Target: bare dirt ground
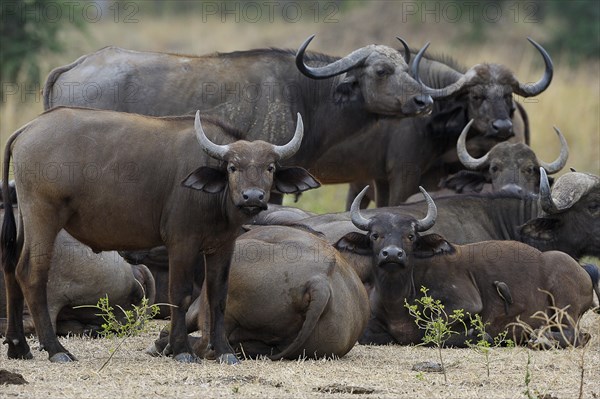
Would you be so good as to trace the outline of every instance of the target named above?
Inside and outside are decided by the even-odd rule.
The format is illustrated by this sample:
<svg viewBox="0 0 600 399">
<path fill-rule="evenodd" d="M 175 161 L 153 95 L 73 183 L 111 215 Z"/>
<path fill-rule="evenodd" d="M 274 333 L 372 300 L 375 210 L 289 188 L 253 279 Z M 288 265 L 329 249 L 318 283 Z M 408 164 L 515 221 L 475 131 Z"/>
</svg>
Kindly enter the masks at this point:
<svg viewBox="0 0 600 399">
<path fill-rule="evenodd" d="M 581 378 L 581 363 L 583 359 L 583 398 L 600 398 L 600 315 L 589 312 L 584 316 L 583 327 L 594 336 L 585 349 L 535 351 L 520 347 L 493 349 L 490 356 L 490 376 L 487 377 L 484 356 L 471 349 L 443 349 L 443 355 L 447 368 L 448 384 L 444 383 L 443 374 L 412 371 L 413 364 L 426 361 L 437 361 L 437 351 L 432 348 L 408 346 L 355 346 L 343 359 L 317 360 L 302 359 L 295 361 L 246 360 L 235 366 L 220 365 L 213 361 L 203 361 L 198 364 L 180 364 L 169 358 L 152 358 L 143 352 L 152 343 L 165 321 L 153 321 L 149 332 L 141 336 L 128 339 L 102 371 L 98 371 L 118 341 L 75 337 L 63 338 L 62 343 L 78 357 L 79 361 L 71 364 L 53 364 L 48 361 L 46 352 L 37 351 L 37 340 L 29 340 L 35 355 L 32 361 L 7 360 L 4 347 L 0 356 L 0 369 L 22 374 L 27 383 L 22 385 L 0 385 L 0 397 L 5 398 L 178 398 L 268 397 L 277 398 L 333 398 L 344 397 L 377 398 L 527 398 L 527 390 L 533 399 L 578 398 Z M 525 383 L 528 374 L 530 378 L 529 386 Z"/>
</svg>

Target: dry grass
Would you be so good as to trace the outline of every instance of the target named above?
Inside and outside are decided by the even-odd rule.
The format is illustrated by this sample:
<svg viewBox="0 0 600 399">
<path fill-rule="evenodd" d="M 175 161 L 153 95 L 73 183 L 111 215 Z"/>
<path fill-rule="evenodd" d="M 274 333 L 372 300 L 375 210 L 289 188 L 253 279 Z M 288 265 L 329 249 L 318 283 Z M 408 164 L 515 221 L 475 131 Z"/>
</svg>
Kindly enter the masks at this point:
<svg viewBox="0 0 600 399">
<path fill-rule="evenodd" d="M 583 354 L 585 361 L 584 398 L 600 398 L 600 315 L 589 313 L 584 317 L 584 327 L 593 334 L 593 339 L 585 349 L 534 351 L 523 348 L 492 349 L 490 377 L 487 379 L 483 356 L 470 349 L 444 349 L 443 355 L 448 366 L 448 385 L 444 384 L 441 373 L 422 373 L 410 370 L 415 363 L 437 359 L 436 349 L 410 346 L 357 346 L 344 358 L 333 360 L 303 360 L 293 361 L 247 360 L 236 366 L 224 366 L 208 360 L 198 364 L 179 364 L 171 359 L 151 357 L 142 353 L 156 336 L 164 322 L 155 322 L 154 332 L 141 337 L 131 338 L 101 373 L 96 372 L 109 355 L 111 341 L 86 339 L 71 337 L 62 341 L 79 359 L 77 363 L 60 365 L 48 363 L 46 352 L 35 352 L 33 361 L 7 360 L 5 352 L 0 355 L 1 368 L 22 374 L 29 384 L 0 387 L 1 397 L 41 398 L 46 397 L 77 398 L 99 398 L 192 397 L 213 398 L 236 397 L 312 398 L 362 397 L 377 398 L 515 398 L 524 397 L 528 351 L 532 357 L 530 391 L 538 397 L 575 398 L 579 391 L 579 361 Z"/>
</svg>

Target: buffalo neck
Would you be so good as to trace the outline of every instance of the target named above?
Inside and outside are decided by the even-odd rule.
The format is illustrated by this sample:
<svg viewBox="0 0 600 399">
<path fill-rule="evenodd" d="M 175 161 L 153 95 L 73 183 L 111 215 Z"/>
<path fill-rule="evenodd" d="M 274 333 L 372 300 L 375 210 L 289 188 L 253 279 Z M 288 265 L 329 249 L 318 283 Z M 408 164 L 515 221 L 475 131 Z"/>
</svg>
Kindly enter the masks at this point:
<svg viewBox="0 0 600 399">
<path fill-rule="evenodd" d="M 524 197 L 501 197 L 491 202 L 487 210 L 489 214 L 491 222 L 494 226 L 499 235 L 498 239 L 523 241 L 519 232 L 519 227 L 530 220 L 539 216 L 539 205 L 537 196 L 528 196 Z"/>
</svg>

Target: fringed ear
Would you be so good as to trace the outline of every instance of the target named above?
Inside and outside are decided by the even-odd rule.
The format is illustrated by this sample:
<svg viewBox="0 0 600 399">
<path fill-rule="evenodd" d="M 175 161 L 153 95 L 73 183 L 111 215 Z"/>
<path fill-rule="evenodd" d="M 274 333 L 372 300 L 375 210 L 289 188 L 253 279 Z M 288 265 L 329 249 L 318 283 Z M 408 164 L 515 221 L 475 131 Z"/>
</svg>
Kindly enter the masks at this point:
<svg viewBox="0 0 600 399">
<path fill-rule="evenodd" d="M 455 252 L 455 248 L 447 241 L 441 236 L 437 234 L 427 234 L 429 235 L 420 236 L 415 245 L 413 251 L 413 255 L 417 258 L 427 258 L 442 254 L 449 254 Z"/>
<path fill-rule="evenodd" d="M 335 89 L 333 97 L 336 103 L 344 103 L 358 100 L 361 96 L 360 87 L 358 81 L 354 76 L 350 75 L 346 75 L 338 84 Z"/>
<path fill-rule="evenodd" d="M 455 191 L 459 193 L 481 192 L 485 184 L 491 182 L 487 172 L 462 170 L 444 179 L 440 182 L 440 188 L 447 188 Z"/>
<path fill-rule="evenodd" d="M 352 232 L 347 234 L 336 242 L 333 246 L 340 251 L 352 252 L 361 255 L 372 255 L 372 250 L 369 238 L 366 234 L 356 232 Z"/>
<path fill-rule="evenodd" d="M 560 220 L 555 218 L 545 217 L 547 218 L 537 218 L 530 221 L 519 227 L 520 234 L 525 237 L 536 240 L 545 241 L 551 241 L 555 239 L 555 233 L 561 224 Z"/>
<path fill-rule="evenodd" d="M 464 127 L 468 121 L 466 114 L 466 109 L 464 105 L 457 105 L 450 108 L 440 110 L 439 112 L 434 113 L 427 125 L 427 129 L 429 133 L 433 138 L 446 139 L 454 136 L 458 137 Z"/>
<path fill-rule="evenodd" d="M 290 167 L 286 168 L 278 168 L 275 173 L 273 185 L 276 192 L 284 194 L 293 194 L 298 193 L 312 189 L 317 188 L 321 185 L 316 178 L 312 176 L 309 172 L 302 168 L 298 167 Z"/>
<path fill-rule="evenodd" d="M 207 167 L 200 167 L 188 175 L 182 182 L 182 186 L 212 194 L 218 193 L 224 190 L 227 185 L 227 177 L 226 173 L 218 169 Z"/>
</svg>

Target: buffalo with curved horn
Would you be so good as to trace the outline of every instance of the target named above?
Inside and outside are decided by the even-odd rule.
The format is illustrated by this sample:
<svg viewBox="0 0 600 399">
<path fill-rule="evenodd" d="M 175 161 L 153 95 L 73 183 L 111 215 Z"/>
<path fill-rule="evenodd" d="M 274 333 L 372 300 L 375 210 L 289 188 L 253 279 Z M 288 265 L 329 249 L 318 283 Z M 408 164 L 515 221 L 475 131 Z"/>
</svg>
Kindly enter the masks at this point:
<svg viewBox="0 0 600 399">
<path fill-rule="evenodd" d="M 259 140 L 251 142 L 239 139 L 239 132 L 221 121 L 207 118 L 201 124 L 200 115 L 160 118 L 95 109 L 57 107 L 44 113 L 14 133 L 7 142 L 2 187 L 5 211 L 0 241 L 7 293 L 8 325 L 6 335 L 9 358 L 30 359 L 32 355 L 24 333 L 22 316 L 24 299 L 32 313 L 40 344 L 53 362 L 69 362 L 77 359 L 56 339 L 48 310 L 47 284 L 54 241 L 61 228 L 96 252 L 108 250 L 140 250 L 165 245 L 169 255 L 169 301 L 172 305 L 170 346 L 177 361 L 192 362 L 196 360 L 187 338 L 184 315 L 192 301 L 193 283 L 206 280 L 210 327 L 207 335 L 219 361 L 233 364 L 238 361 L 227 339 L 223 323 L 228 274 L 236 236 L 240 234 L 241 226 L 267 207 L 271 190 L 282 193 L 298 193 L 320 185 L 306 170 L 296 167 L 280 167 L 279 161 L 293 156 L 300 146 L 303 134 L 302 118 L 298 112 L 294 139 L 281 147 Z M 21 168 L 30 165 L 73 165 L 70 170 L 51 181 L 41 179 Z M 18 229 L 9 197 L 8 172 L 12 156 L 14 163 L 15 184 L 20 204 Z M 90 180 L 85 168 L 91 164 L 104 166 L 95 178 Z M 108 173 L 123 165 L 131 165 L 136 168 L 127 174 Z M 156 160 L 156 154 L 163 154 L 162 159 Z"/>
<path fill-rule="evenodd" d="M 518 193 L 537 192 L 540 186 L 540 178 L 539 169 L 543 168 L 547 174 L 553 174 L 559 172 L 566 164 L 569 152 L 566 140 L 558 128 L 553 127 L 561 144 L 560 154 L 554 161 L 547 163 L 539 159 L 531 148 L 523 143 L 515 143 L 503 142 L 496 145 L 483 156 L 476 158 L 470 155 L 466 145 L 467 136 L 473 121 L 472 119 L 463 130 L 457 142 L 457 153 L 460 161 L 467 169 L 475 171 L 483 171 L 485 180 L 491 182 L 492 191 L 511 191 Z M 446 186 L 452 183 L 452 177 L 446 181 Z"/>
<path fill-rule="evenodd" d="M 369 263 L 373 284 L 370 294 L 371 314 L 367 327 L 359 341 L 363 344 L 417 344 L 421 342 L 425 331 L 414 323 L 414 318 L 406 308 L 406 304 L 412 304 L 420 296 L 419 289 L 425 287 L 429 296 L 442 302 L 448 315 L 461 308 L 464 313 L 464 327 L 457 323 L 453 326 L 454 332 L 444 345 L 464 347 L 477 337 L 468 320 L 478 314 L 486 325 L 486 332 L 491 338 L 505 332 L 517 344 L 529 343 L 530 331 L 515 324 L 519 319 L 525 322 L 533 329 L 541 329 L 544 337 L 560 347 L 585 345 L 591 336 L 579 330 L 578 323 L 583 314 L 593 306 L 593 290 L 599 287 L 600 270 L 594 265 L 581 266 L 571 257 L 560 251 L 542 252 L 525 244 L 514 241 L 486 241 L 459 246 L 436 234 L 419 234 L 434 226 L 437 211 L 435 205 L 424 189 L 420 188 L 428 203 L 428 215 L 423 219 L 417 219 L 409 215 L 379 208 L 372 210 L 369 220 L 360 214 L 359 206 L 366 189 L 359 194 L 352 205 L 351 219 L 355 227 L 368 233 L 351 232 L 339 239 L 335 245 L 351 264 L 357 262 L 352 259 L 370 257 Z M 539 312 L 545 313 L 549 319 L 557 316 L 557 309 L 567 309 L 560 332 L 551 331 L 543 318 L 537 316 Z"/>
</svg>

